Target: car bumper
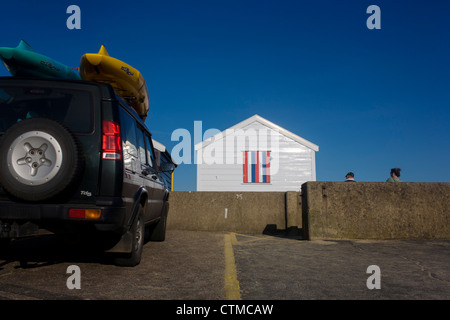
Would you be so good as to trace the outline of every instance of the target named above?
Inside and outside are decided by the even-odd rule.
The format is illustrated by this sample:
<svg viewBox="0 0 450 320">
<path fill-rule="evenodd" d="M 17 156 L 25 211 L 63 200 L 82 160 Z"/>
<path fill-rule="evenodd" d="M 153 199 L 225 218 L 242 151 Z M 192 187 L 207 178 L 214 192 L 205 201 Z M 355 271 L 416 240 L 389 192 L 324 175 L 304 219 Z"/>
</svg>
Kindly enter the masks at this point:
<svg viewBox="0 0 450 320">
<path fill-rule="evenodd" d="M 100 231 L 104 231 L 125 232 L 125 219 L 126 211 L 125 207 L 117 206 L 99 206 L 91 205 L 91 206 L 72 204 L 29 204 L 10 202 L 0 202 L 0 226 L 14 223 L 18 225 L 23 225 L 29 223 L 37 225 L 43 228 L 47 225 L 64 225 L 65 229 L 71 226 L 77 227 L 89 225 Z M 77 210 L 84 209 L 88 209 L 100 210 L 100 216 L 95 219 L 76 217 L 71 217 L 70 213 L 73 209 Z M 3 227 L 3 236 L 5 236 L 5 227 Z"/>
</svg>

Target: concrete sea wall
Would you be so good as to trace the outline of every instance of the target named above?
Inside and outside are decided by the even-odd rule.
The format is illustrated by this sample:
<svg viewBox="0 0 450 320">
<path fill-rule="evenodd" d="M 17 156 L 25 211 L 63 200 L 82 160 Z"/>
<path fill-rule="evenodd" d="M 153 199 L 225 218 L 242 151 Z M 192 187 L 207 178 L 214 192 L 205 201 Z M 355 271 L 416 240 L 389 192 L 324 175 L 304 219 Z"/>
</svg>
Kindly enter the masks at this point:
<svg viewBox="0 0 450 320">
<path fill-rule="evenodd" d="M 296 227 L 306 239 L 450 239 L 450 183 L 392 183 L 360 182 L 355 183 L 337 182 L 306 182 L 298 192 L 172 192 L 169 199 L 170 207 L 168 222 L 168 229 L 208 231 L 225 231 L 254 234 L 260 234 L 269 229 L 285 230 Z"/>
</svg>

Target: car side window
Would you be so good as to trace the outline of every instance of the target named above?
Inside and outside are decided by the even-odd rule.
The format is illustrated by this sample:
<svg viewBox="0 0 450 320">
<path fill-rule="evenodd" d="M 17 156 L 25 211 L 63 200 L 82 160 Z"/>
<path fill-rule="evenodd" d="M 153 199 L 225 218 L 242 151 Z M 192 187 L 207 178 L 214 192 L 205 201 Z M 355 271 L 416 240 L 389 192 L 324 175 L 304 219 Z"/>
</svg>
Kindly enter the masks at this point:
<svg viewBox="0 0 450 320">
<path fill-rule="evenodd" d="M 131 171 L 136 172 L 137 170 L 136 166 L 136 162 L 138 158 L 138 152 L 137 145 L 138 147 L 136 132 L 136 124 L 135 120 L 128 115 L 125 111 L 121 111 L 123 112 L 122 121 L 122 136 L 123 150 L 124 162 L 125 168 Z"/>
<path fill-rule="evenodd" d="M 153 163 L 154 157 L 152 150 L 151 138 L 147 135 L 145 135 L 146 147 L 147 157 L 148 165 L 152 167 L 153 167 Z"/>
<path fill-rule="evenodd" d="M 139 161 L 141 166 L 146 166 L 153 167 L 154 157 L 150 137 L 145 131 L 126 111 L 122 110 L 122 133 L 124 161 L 125 168 L 134 172 L 139 171 L 136 169 L 141 169 L 137 163 Z"/>
<path fill-rule="evenodd" d="M 138 127 L 137 130 L 138 148 L 139 158 L 142 165 L 146 165 L 147 164 L 146 155 L 146 150 L 144 136 L 142 130 L 141 131 Z"/>
<path fill-rule="evenodd" d="M 149 136 L 141 129 L 137 128 L 139 156 L 142 165 L 146 165 L 150 167 L 153 167 L 153 155 L 151 145 L 149 140 Z"/>
</svg>

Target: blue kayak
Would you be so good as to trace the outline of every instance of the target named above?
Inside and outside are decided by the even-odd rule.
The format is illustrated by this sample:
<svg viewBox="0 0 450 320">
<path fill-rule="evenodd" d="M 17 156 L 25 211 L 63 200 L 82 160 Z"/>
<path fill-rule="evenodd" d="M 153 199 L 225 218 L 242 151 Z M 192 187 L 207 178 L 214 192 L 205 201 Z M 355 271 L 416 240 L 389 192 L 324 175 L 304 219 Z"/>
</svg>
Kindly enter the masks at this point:
<svg viewBox="0 0 450 320">
<path fill-rule="evenodd" d="M 53 78 L 62 79 L 80 80 L 81 78 L 77 70 L 69 67 L 48 57 L 34 51 L 30 45 L 23 40 L 21 40 L 18 46 L 15 48 L 0 47 L 0 58 L 12 76 L 21 77 Z"/>
</svg>

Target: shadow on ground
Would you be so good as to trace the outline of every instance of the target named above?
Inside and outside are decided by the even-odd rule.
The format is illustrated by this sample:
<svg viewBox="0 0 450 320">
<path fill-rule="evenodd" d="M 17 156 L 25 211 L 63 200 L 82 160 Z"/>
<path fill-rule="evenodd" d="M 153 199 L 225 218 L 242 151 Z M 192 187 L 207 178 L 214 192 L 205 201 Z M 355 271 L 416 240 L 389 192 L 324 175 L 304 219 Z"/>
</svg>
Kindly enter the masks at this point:
<svg viewBox="0 0 450 320">
<path fill-rule="evenodd" d="M 113 256 L 104 252 L 98 242 L 95 238 L 90 238 L 70 237 L 51 234 L 12 240 L 8 245 L 2 247 L 0 251 L 0 270 L 6 265 L 11 263 L 20 262 L 15 268 L 36 268 L 51 265 L 65 263 L 97 263 L 111 265 L 113 264 Z"/>
<path fill-rule="evenodd" d="M 303 233 L 303 229 L 296 227 L 290 227 L 286 229 L 277 229 L 277 225 L 275 224 L 268 224 L 263 231 L 263 234 L 276 237 L 287 238 L 291 239 L 304 240 Z"/>
</svg>

